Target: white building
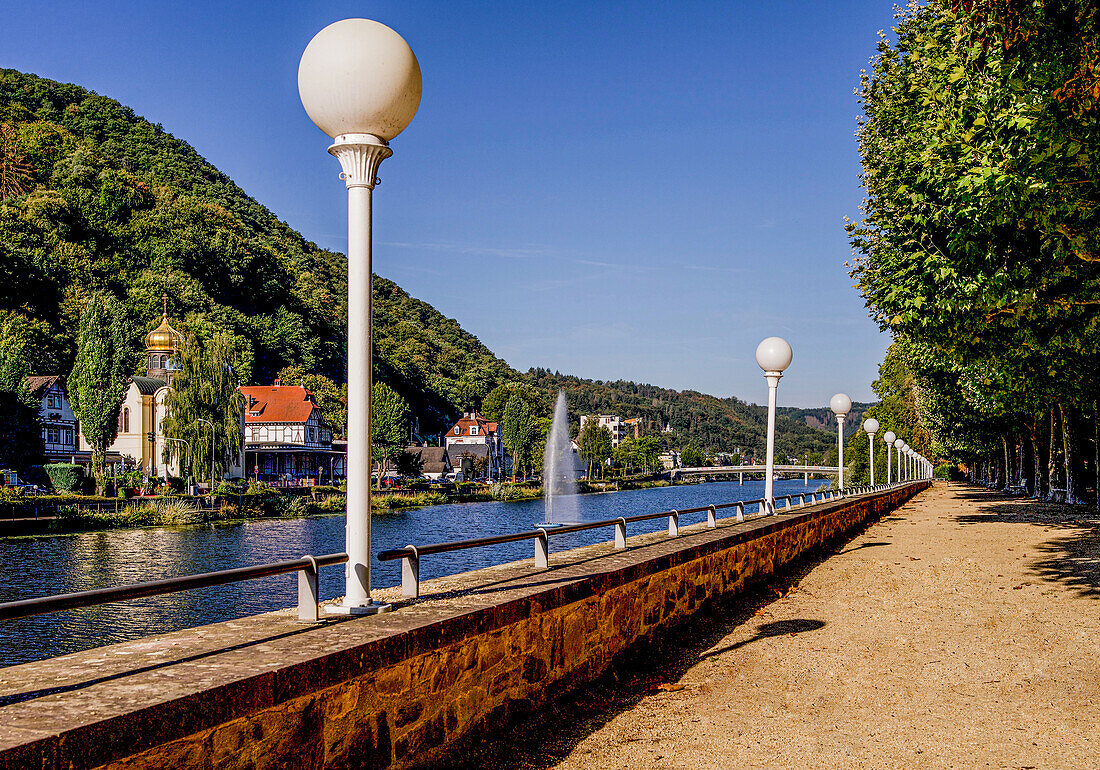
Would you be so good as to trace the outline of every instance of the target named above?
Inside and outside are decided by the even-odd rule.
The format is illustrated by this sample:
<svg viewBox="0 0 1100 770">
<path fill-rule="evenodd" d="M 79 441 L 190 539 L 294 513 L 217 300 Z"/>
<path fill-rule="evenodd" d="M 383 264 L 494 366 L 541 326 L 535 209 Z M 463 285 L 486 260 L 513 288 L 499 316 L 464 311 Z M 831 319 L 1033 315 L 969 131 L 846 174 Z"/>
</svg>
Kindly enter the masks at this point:
<svg viewBox="0 0 1100 770">
<path fill-rule="evenodd" d="M 69 401 L 63 378 L 59 375 L 33 376 L 26 377 L 26 384 L 29 392 L 40 400 L 39 418 L 46 459 L 50 462 L 71 462 L 79 451 L 78 438 L 78 425 Z"/>
<path fill-rule="evenodd" d="M 597 427 L 605 427 L 610 431 L 612 447 L 616 447 L 625 438 L 632 437 L 636 439 L 640 437 L 642 418 L 624 419 L 616 415 L 600 414 L 596 416 Z M 591 416 L 582 414 L 580 418 L 580 430 L 583 431 L 586 423 Z"/>
</svg>

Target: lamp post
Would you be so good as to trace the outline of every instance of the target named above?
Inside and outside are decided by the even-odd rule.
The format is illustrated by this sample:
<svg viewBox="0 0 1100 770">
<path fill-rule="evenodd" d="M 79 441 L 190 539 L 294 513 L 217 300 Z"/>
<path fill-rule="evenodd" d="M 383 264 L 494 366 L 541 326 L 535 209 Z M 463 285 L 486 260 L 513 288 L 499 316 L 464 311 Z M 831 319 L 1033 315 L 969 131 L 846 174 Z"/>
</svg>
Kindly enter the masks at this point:
<svg viewBox="0 0 1100 770">
<path fill-rule="evenodd" d="M 852 403 L 850 398 L 846 394 L 838 393 L 833 396 L 830 401 L 830 407 L 836 416 L 838 427 L 838 460 L 839 472 L 838 485 L 841 492 L 844 490 L 844 443 L 843 428 L 846 416 L 850 410 Z"/>
<path fill-rule="evenodd" d="M 892 431 L 888 431 L 884 434 L 883 439 L 887 449 L 887 463 L 886 465 L 888 474 L 887 483 L 888 485 L 892 483 L 892 455 L 891 451 L 897 437 Z"/>
<path fill-rule="evenodd" d="M 902 461 L 901 456 L 903 447 L 905 443 L 900 437 L 895 439 L 894 446 L 897 451 L 896 453 L 897 457 L 897 482 L 900 483 L 903 481 L 902 474 Z"/>
<path fill-rule="evenodd" d="M 880 426 L 878 421 L 874 418 L 867 418 L 864 423 L 863 426 L 868 435 L 869 441 L 869 451 L 870 483 L 871 487 L 875 487 L 874 472 L 874 437 Z"/>
<path fill-rule="evenodd" d="M 763 371 L 769 387 L 768 404 L 767 442 L 766 455 L 765 497 L 766 513 L 775 514 L 773 490 L 774 486 L 774 448 L 775 422 L 777 403 L 777 387 L 783 371 L 791 364 L 793 352 L 788 342 L 780 337 L 770 337 L 763 340 L 758 346 L 756 352 L 756 361 Z"/>
<path fill-rule="evenodd" d="M 348 554 L 344 603 L 329 610 L 342 614 L 370 614 L 389 608 L 373 602 L 370 595 L 371 523 L 370 505 L 371 447 L 371 358 L 372 335 L 371 256 L 372 193 L 379 164 L 393 153 L 387 144 L 411 122 L 419 105 L 422 89 L 421 73 L 416 57 L 401 35 L 379 22 L 365 19 L 345 19 L 325 27 L 309 42 L 301 58 L 298 73 L 299 94 L 306 112 L 316 125 L 335 141 L 327 150 L 339 160 L 348 194 L 348 409 L 346 550 Z"/>
</svg>

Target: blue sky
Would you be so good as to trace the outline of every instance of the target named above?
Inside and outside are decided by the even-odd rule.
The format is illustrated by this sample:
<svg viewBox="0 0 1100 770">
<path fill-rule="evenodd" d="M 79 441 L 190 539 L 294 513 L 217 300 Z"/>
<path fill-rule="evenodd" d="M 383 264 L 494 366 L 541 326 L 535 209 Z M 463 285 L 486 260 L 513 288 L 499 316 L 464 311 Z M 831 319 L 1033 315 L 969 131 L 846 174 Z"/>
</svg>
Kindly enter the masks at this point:
<svg viewBox="0 0 1100 770">
<path fill-rule="evenodd" d="M 342 252 L 346 246 L 346 202 L 337 162 L 324 152 L 328 142 L 302 110 L 295 85 L 298 60 L 309 39 L 326 24 L 352 15 L 378 19 L 404 35 L 420 61 L 425 86 L 421 107 L 411 126 L 394 140 L 375 195 L 375 270 L 458 321 L 517 369 L 539 366 L 596 379 L 626 379 L 762 402 L 767 388 L 752 355 L 762 337 L 784 335 L 794 347 L 794 361 L 779 388 L 781 405 L 824 406 L 837 390 L 866 401 L 888 340 L 870 321 L 843 263 L 851 256 L 841 217 L 859 214 L 859 161 L 853 136 L 858 107 L 852 92 L 882 30 L 892 25 L 892 3 L 881 0 L 841 2 L 509 3 L 409 0 L 398 2 L 9 2 L 0 29 L 0 65 L 75 83 L 117 99 L 186 141 L 311 241 Z"/>
</svg>

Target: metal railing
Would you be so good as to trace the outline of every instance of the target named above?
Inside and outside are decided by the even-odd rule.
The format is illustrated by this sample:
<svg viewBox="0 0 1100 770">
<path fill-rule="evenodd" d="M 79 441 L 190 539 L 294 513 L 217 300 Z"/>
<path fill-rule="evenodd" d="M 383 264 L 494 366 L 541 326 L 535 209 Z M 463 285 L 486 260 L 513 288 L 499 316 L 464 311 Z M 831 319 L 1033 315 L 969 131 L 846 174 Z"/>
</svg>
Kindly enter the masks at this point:
<svg viewBox="0 0 1100 770">
<path fill-rule="evenodd" d="M 348 553 L 335 553 L 315 557 L 307 555 L 297 559 L 177 577 L 141 583 L 0 603 L 0 622 L 37 615 L 238 582 L 294 572 L 298 572 L 298 619 L 315 623 L 321 617 L 318 574 L 321 567 L 347 563 Z M 766 501 L 762 498 L 686 509 L 658 512 L 598 521 L 539 528 L 524 532 L 382 551 L 377 555 L 381 561 L 402 559 L 402 595 L 417 598 L 420 590 L 419 563 L 421 556 L 532 539 L 535 543 L 535 566 L 544 569 L 549 565 L 549 537 L 610 526 L 615 528 L 615 548 L 626 549 L 626 524 L 668 517 L 668 533 L 670 537 L 679 537 L 681 516 L 706 512 L 708 528 L 717 527 L 717 510 L 736 508 L 735 523 L 744 523 L 746 506 L 758 506 L 757 519 L 778 513 L 776 509 L 766 510 Z M 884 485 L 852 487 L 840 492 L 831 490 L 779 496 L 774 500 L 786 502 L 783 512 L 795 508 L 794 499 L 798 499 L 798 508 L 847 497 L 904 486 L 917 480 Z"/>
<path fill-rule="evenodd" d="M 764 498 L 678 510 L 665 511 L 591 522 L 540 527 L 527 531 L 418 546 L 409 544 L 403 548 L 380 551 L 376 557 L 381 561 L 402 560 L 402 596 L 414 598 L 420 596 L 420 559 L 428 555 L 498 545 L 526 540 L 534 540 L 534 561 L 536 569 L 547 569 L 549 560 L 549 538 L 554 536 L 614 526 L 614 543 L 616 549 L 626 549 L 626 524 L 668 517 L 668 533 L 671 538 L 679 536 L 680 516 L 707 512 L 707 528 L 717 527 L 717 510 L 737 508 L 734 523 L 745 522 L 745 506 L 759 506 L 757 518 L 777 514 L 776 510 L 767 511 Z M 779 510 L 788 511 L 794 508 L 793 499 L 798 498 L 798 508 L 806 507 L 808 497 L 811 505 L 845 497 L 879 491 L 901 485 L 896 483 L 889 485 L 851 487 L 841 492 L 832 490 L 777 496 L 774 501 L 786 501 L 786 506 Z"/>
<path fill-rule="evenodd" d="M 336 553 L 316 557 L 308 555 L 297 559 L 164 579 L 155 581 L 0 603 L 0 621 L 104 604 L 238 582 L 294 572 L 298 572 L 298 620 L 315 622 L 320 619 L 318 572 L 320 567 L 345 563 L 349 559 L 347 553 Z"/>
</svg>

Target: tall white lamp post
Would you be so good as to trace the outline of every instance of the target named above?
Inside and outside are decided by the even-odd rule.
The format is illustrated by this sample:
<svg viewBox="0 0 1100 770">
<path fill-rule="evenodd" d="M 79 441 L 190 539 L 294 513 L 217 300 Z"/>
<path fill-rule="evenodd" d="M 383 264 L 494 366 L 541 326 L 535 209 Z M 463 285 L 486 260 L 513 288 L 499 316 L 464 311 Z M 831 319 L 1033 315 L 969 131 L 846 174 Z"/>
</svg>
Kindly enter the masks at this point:
<svg viewBox="0 0 1100 770">
<path fill-rule="evenodd" d="M 887 461 L 886 465 L 888 474 L 887 483 L 888 485 L 892 483 L 892 456 L 891 451 L 897 437 L 892 431 L 888 431 L 884 434 L 883 439 L 887 449 Z"/>
<path fill-rule="evenodd" d="M 900 437 L 895 440 L 894 445 L 896 450 L 897 460 L 897 480 L 899 483 L 903 481 L 902 474 L 902 449 L 905 443 Z"/>
<path fill-rule="evenodd" d="M 870 474 L 870 484 L 872 488 L 875 486 L 874 471 L 874 437 L 880 426 L 878 421 L 874 418 L 867 418 L 864 423 L 863 426 L 868 435 L 870 459 L 869 458 Z"/>
<path fill-rule="evenodd" d="M 305 48 L 298 70 L 298 87 L 303 106 L 314 123 L 335 141 L 327 150 L 339 160 L 348 194 L 348 397 L 346 550 L 348 554 L 344 603 L 330 610 L 343 614 L 371 614 L 389 607 L 373 602 L 370 595 L 371 523 L 370 509 L 372 336 L 371 253 L 372 196 L 379 164 L 393 153 L 387 143 L 409 125 L 419 106 L 422 89 L 421 73 L 416 57 L 401 35 L 379 22 L 357 18 L 338 21 L 322 29 Z"/>
<path fill-rule="evenodd" d="M 777 404 L 777 388 L 783 372 L 791 363 L 793 356 L 792 348 L 786 340 L 778 337 L 768 337 L 760 343 L 756 351 L 756 361 L 764 373 L 769 389 L 765 489 L 765 504 L 767 513 L 774 514 L 775 510 L 773 493 L 775 420 Z"/>
<path fill-rule="evenodd" d="M 850 398 L 846 394 L 838 393 L 833 396 L 830 401 L 830 407 L 836 416 L 838 427 L 838 453 L 839 475 L 838 483 L 840 491 L 843 492 L 844 488 L 844 425 L 845 419 L 851 408 L 852 403 Z"/>
</svg>

